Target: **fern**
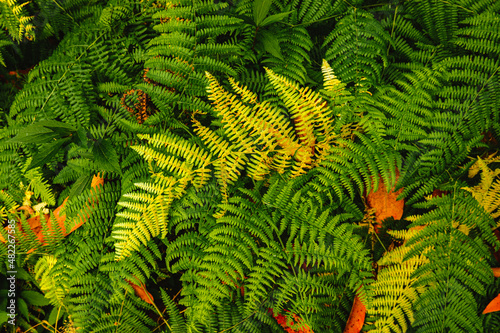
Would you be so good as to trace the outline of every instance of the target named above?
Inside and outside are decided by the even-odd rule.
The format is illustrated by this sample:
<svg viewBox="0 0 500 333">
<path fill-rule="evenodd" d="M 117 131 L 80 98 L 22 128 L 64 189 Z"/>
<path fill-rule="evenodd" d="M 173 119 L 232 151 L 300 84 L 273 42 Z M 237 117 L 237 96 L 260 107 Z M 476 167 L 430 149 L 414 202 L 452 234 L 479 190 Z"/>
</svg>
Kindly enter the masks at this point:
<svg viewBox="0 0 500 333">
<path fill-rule="evenodd" d="M 225 3 L 201 2 L 179 1 L 172 3 L 168 2 L 161 5 L 163 9 L 154 14 L 153 18 L 158 20 L 155 28 L 161 35 L 151 40 L 145 58 L 145 66 L 147 70 L 145 77 L 146 83 L 138 86 L 145 92 L 150 95 L 153 103 L 169 118 L 174 114 L 180 114 L 197 110 L 208 110 L 208 105 L 200 97 L 205 96 L 206 80 L 204 76 L 205 71 L 223 72 L 235 75 L 234 71 L 226 62 L 219 58 L 221 54 L 230 62 L 235 60 L 240 51 L 239 47 L 230 41 L 218 43 L 216 39 L 222 39 L 230 32 L 234 31 L 240 20 L 220 13 L 228 5 Z M 152 119 L 148 124 L 156 124 Z"/>
<path fill-rule="evenodd" d="M 17 40 L 22 40 L 25 38 L 32 41 L 35 37 L 34 33 L 35 27 L 31 21 L 33 20 L 34 16 L 29 16 L 26 6 L 29 5 L 29 2 L 25 3 L 18 3 L 18 1 L 13 0 L 11 1 L 5 1 L 1 3 L 2 13 L 1 22 L 2 20 L 2 26 L 8 30 L 10 35 L 14 37 Z"/>
<path fill-rule="evenodd" d="M 104 332 L 274 332 L 289 331 L 344 332 L 354 319 L 350 309 L 361 301 L 367 309 L 363 332 L 496 331 L 498 314 L 479 314 L 499 291 L 491 273 L 497 248 L 498 206 L 497 158 L 499 125 L 498 0 L 473 0 L 396 2 L 292 0 L 192 1 L 80 1 L 0 1 L 1 98 L 0 163 L 0 214 L 4 227 L 8 219 L 16 222 L 20 302 L 19 327 L 26 332 L 48 324 L 53 331 Z M 380 208 L 370 195 L 376 191 L 405 201 L 401 219 L 375 220 Z M 9 258 L 6 229 L 0 228 L 0 256 Z M 0 293 L 6 294 L 6 283 L 0 283 Z"/>
<path fill-rule="evenodd" d="M 326 39 L 324 45 L 327 49 L 325 57 L 339 77 L 342 82 L 347 83 L 361 84 L 369 87 L 380 82 L 382 78 L 383 67 L 387 66 L 387 47 L 392 41 L 390 37 L 373 17 L 372 15 L 361 10 L 356 9 L 336 23 L 336 27 Z M 383 66 L 379 65 L 382 61 Z"/>
<path fill-rule="evenodd" d="M 486 260 L 480 258 L 488 258 L 489 252 L 486 244 L 494 244 L 498 247 L 497 241 L 490 232 L 490 228 L 494 225 L 492 218 L 469 196 L 460 191 L 456 190 L 452 194 L 441 198 L 436 198 L 422 205 L 422 207 L 435 206 L 436 208 L 415 221 L 413 225 L 427 225 L 407 242 L 409 246 L 414 245 L 406 257 L 412 257 L 432 245 L 431 250 L 424 254 L 430 260 L 413 273 L 420 278 L 415 286 L 426 286 L 426 290 L 416 303 L 417 312 L 414 325 L 424 327 L 427 332 L 441 331 L 447 328 L 459 331 L 482 331 L 475 309 L 476 303 L 473 297 L 473 293 L 485 294 L 484 286 L 492 283 L 492 274 Z M 440 301 L 430 303 L 429 299 L 435 299 Z M 456 296 L 450 298 L 451 293 Z"/>
<path fill-rule="evenodd" d="M 498 200 L 498 195 L 500 183 L 497 177 L 500 172 L 497 169 L 493 171 L 488 166 L 489 163 L 498 162 L 498 158 L 492 157 L 485 160 L 478 158 L 477 162 L 469 169 L 469 178 L 474 177 L 481 170 L 481 183 L 474 187 L 465 187 L 462 189 L 469 191 L 472 195 L 483 208 L 487 212 L 495 219 L 500 216 L 498 210 L 500 202 Z M 498 221 L 497 226 L 498 228 Z"/>
</svg>

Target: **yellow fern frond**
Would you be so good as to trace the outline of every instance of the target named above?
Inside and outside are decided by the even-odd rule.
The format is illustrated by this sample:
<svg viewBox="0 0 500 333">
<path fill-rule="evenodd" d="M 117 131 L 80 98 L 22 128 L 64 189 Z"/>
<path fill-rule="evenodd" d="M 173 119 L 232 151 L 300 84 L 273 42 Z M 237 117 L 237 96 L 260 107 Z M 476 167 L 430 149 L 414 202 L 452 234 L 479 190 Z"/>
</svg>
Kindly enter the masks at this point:
<svg viewBox="0 0 500 333">
<path fill-rule="evenodd" d="M 135 201 L 142 202 L 151 203 L 154 199 L 155 196 L 152 195 L 148 193 L 131 193 L 127 194 L 122 195 L 127 198 L 129 198 Z"/>
<path fill-rule="evenodd" d="M 465 187 L 463 189 L 471 193 L 472 195 L 485 210 L 495 219 L 500 217 L 500 177 L 497 176 L 500 174 L 500 169 L 491 170 L 488 166 L 488 164 L 500 161 L 500 157 L 496 157 L 493 155 L 484 160 L 479 157 L 477 161 L 469 170 L 469 177 L 471 178 L 481 171 L 481 183 L 474 187 Z M 497 221 L 497 227 L 500 227 L 500 221 Z"/>
<path fill-rule="evenodd" d="M 321 70 L 322 70 L 324 79 L 324 87 L 326 91 L 339 91 L 343 89 L 344 85 L 337 78 L 334 74 L 333 70 L 326 60 L 323 59 Z"/>
<path fill-rule="evenodd" d="M 192 120 L 194 124 L 195 129 L 195 133 L 198 135 L 211 151 L 215 155 L 219 157 L 229 155 L 231 152 L 233 147 L 230 143 L 219 136 L 213 131 L 206 127 L 201 124 L 196 118 L 192 117 Z"/>
<path fill-rule="evenodd" d="M 153 149 L 149 147 L 139 146 L 132 146 L 131 148 L 133 149 L 147 161 L 155 161 L 159 167 L 175 174 L 181 178 L 187 178 L 191 179 L 193 171 L 191 166 L 189 163 L 181 161 L 175 156 L 168 156 Z"/>
<path fill-rule="evenodd" d="M 165 176 L 161 173 L 157 173 L 151 176 L 158 186 L 165 189 L 163 193 L 168 193 L 172 194 L 174 199 L 180 198 L 185 192 L 187 186 L 191 180 L 191 177 L 185 177 L 178 179 L 169 176 Z"/>
<path fill-rule="evenodd" d="M 422 229 L 421 227 L 408 230 L 390 231 L 388 232 L 397 239 L 405 240 L 404 244 L 386 253 L 378 262 L 380 268 L 377 276 L 377 280 L 372 284 L 373 298 L 367 310 L 369 314 L 377 318 L 373 324 L 375 328 L 369 331 L 370 333 L 397 332 L 405 332 L 408 328 L 408 320 L 410 324 L 414 321 L 414 304 L 425 289 L 421 287 L 414 287 L 417 278 L 412 274 L 428 260 L 423 253 L 406 260 L 405 257 L 412 247 L 406 246 L 406 240 L 411 238 Z"/>
<path fill-rule="evenodd" d="M 270 70 L 266 69 L 268 77 L 275 88 L 281 96 L 290 113 L 295 125 L 296 134 L 302 145 L 314 154 L 314 148 L 319 138 L 317 138 L 315 132 L 317 132 L 323 142 L 332 142 L 336 135 L 333 130 L 333 113 L 328 107 L 326 102 L 321 98 L 320 94 L 311 90 L 307 87 L 298 87 L 298 85 L 291 83 L 288 79 L 276 74 Z"/>
<path fill-rule="evenodd" d="M 138 134 L 139 138 L 146 140 L 156 148 L 160 149 L 161 153 L 146 147 L 140 146 L 134 146 L 133 148 L 146 158 L 147 161 L 156 160 L 159 166 L 166 169 L 171 172 L 175 172 L 180 177 L 179 182 L 191 182 L 195 187 L 200 188 L 207 183 L 211 176 L 211 171 L 208 167 L 212 162 L 213 158 L 212 154 L 204 149 L 181 138 L 166 134 L 156 134 L 152 135 L 146 134 Z M 168 156 L 165 154 L 173 154 Z"/>
<path fill-rule="evenodd" d="M 256 153 L 251 155 L 250 159 L 247 165 L 247 172 L 250 177 L 256 180 L 264 180 L 265 176 L 269 174 L 271 170 L 271 166 L 270 164 L 272 160 L 266 153 Z"/>
<path fill-rule="evenodd" d="M 216 175 L 222 188 L 223 199 L 227 200 L 227 185 L 232 184 L 239 178 L 240 172 L 244 167 L 248 160 L 245 154 L 241 152 L 235 152 L 232 154 L 227 156 L 223 156 L 217 160 L 214 164 L 215 170 Z"/>
<path fill-rule="evenodd" d="M 233 78 L 229 78 L 229 81 L 232 87 L 241 97 L 243 102 L 249 103 L 252 104 L 256 104 L 258 100 L 258 96 L 247 88 L 245 85 L 245 87 L 241 87 Z"/>
<path fill-rule="evenodd" d="M 170 177 L 170 186 L 163 190 L 164 194 L 157 195 L 150 204 L 141 206 L 135 204 L 134 209 L 142 209 L 138 220 L 136 214 L 131 215 L 130 212 L 116 215 L 124 217 L 134 220 L 134 223 L 116 223 L 113 237 L 119 241 L 115 244 L 116 252 L 116 259 L 119 260 L 129 255 L 133 251 L 139 250 L 141 245 L 146 245 L 149 240 L 153 237 L 158 237 L 165 238 L 168 230 L 167 226 L 168 216 L 168 212 L 171 204 L 175 197 L 175 188 L 176 180 Z M 121 202 L 120 205 L 128 207 L 131 204 Z"/>
<path fill-rule="evenodd" d="M 156 133 L 152 135 L 146 134 L 138 134 L 138 138 L 146 140 L 156 148 L 164 148 L 166 153 L 170 153 L 183 158 L 188 162 L 198 167 L 202 166 L 208 159 L 209 162 L 212 158 L 210 152 L 207 151 L 194 144 L 193 144 L 182 138 L 171 135 Z"/>
<path fill-rule="evenodd" d="M 37 261 L 34 268 L 35 278 L 39 283 L 40 289 L 45 292 L 45 297 L 49 299 L 53 302 L 55 300 L 59 306 L 64 306 L 64 300 L 66 296 L 70 290 L 68 280 L 62 278 L 60 273 L 56 274 L 52 274 L 53 270 L 57 263 L 57 258 L 52 255 L 44 255 Z"/>
<path fill-rule="evenodd" d="M 194 186 L 199 189 L 200 188 L 207 184 L 209 180 L 211 177 L 211 172 L 212 170 L 208 168 L 208 164 L 211 163 L 210 160 L 207 160 L 205 165 L 202 165 L 202 167 L 193 171 L 195 175 L 192 181 L 193 186 Z"/>
<path fill-rule="evenodd" d="M 216 112 L 224 125 L 224 132 L 235 148 L 242 148 L 247 153 L 259 154 L 259 158 L 254 158 L 249 175 L 259 181 L 267 174 L 269 169 L 275 169 L 281 173 L 287 168 L 292 167 L 292 178 L 304 173 L 309 169 L 319 164 L 328 154 L 334 139 L 332 111 L 327 107 L 327 103 L 321 99 L 320 95 L 307 88 L 300 88 L 298 84 L 267 70 L 268 76 L 288 108 L 295 126 L 275 107 L 266 102 L 258 103 L 256 95 L 241 86 L 231 78 L 230 83 L 237 93 L 241 95 L 241 100 L 225 90 L 213 76 L 207 73 L 210 85 L 208 90 Z M 221 140 L 216 140 L 212 133 L 208 136 L 209 130 L 199 128 L 199 124 L 195 122 L 200 134 L 211 140 L 213 145 L 221 145 Z M 227 147 L 222 145 L 217 151 Z M 296 161 L 292 163 L 291 158 Z"/>
<path fill-rule="evenodd" d="M 394 332 L 405 332 L 408 328 L 407 319 L 411 324 L 414 320 L 413 305 L 422 293 L 424 289 L 414 287 L 413 283 L 417 280 L 411 276 L 417 268 L 422 264 L 422 258 L 414 258 L 395 265 L 383 268 L 379 273 L 376 282 L 372 284 L 372 289 L 374 297 L 368 309 L 368 313 L 374 315 L 379 318 L 374 323 L 375 328 L 369 331 L 371 333 Z"/>
<path fill-rule="evenodd" d="M 279 122 L 272 118 L 278 114 L 277 110 L 267 110 L 270 112 L 265 113 L 264 117 L 271 117 L 270 121 L 263 120 L 259 105 L 255 107 L 249 107 L 236 98 L 236 96 L 226 91 L 213 76 L 207 73 L 207 77 L 210 83 L 210 98 L 214 103 L 214 110 L 219 116 L 224 126 L 225 134 L 237 148 L 242 147 L 248 154 L 257 151 L 257 146 L 263 143 L 268 150 L 274 150 L 275 144 L 271 133 L 273 126 L 279 126 Z M 251 96 L 249 90 L 239 89 L 243 96 L 243 100 L 256 100 L 256 96 Z M 233 80 L 234 85 L 238 85 Z"/>
</svg>

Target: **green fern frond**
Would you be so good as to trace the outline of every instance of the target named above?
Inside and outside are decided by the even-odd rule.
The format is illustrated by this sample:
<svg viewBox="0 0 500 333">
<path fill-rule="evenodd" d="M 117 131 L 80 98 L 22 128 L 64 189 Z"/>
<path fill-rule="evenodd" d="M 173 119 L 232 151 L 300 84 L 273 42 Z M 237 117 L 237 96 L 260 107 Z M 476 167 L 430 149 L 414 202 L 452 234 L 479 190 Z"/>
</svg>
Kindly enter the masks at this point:
<svg viewBox="0 0 500 333">
<path fill-rule="evenodd" d="M 381 82 L 383 67 L 386 67 L 388 63 L 387 54 L 387 47 L 392 41 L 391 37 L 383 29 L 379 22 L 374 19 L 372 15 L 359 9 L 356 9 L 344 17 L 337 23 L 335 28 L 325 40 L 324 47 L 327 48 L 325 58 L 330 64 L 339 77 L 341 81 L 347 84 L 352 82 L 356 84 L 364 83 L 369 87 Z M 382 61 L 383 66 L 379 65 Z"/>
<path fill-rule="evenodd" d="M 433 209 L 416 220 L 411 226 L 426 226 L 406 243 L 412 249 L 407 253 L 406 258 L 411 258 L 422 253 L 430 260 L 413 272 L 416 278 L 415 287 L 425 287 L 425 291 L 415 304 L 416 311 L 414 326 L 424 326 L 427 331 L 434 332 L 449 328 L 457 331 L 482 331 L 481 322 L 476 312 L 477 306 L 473 294 L 484 294 L 486 286 L 492 283 L 493 279 L 490 266 L 484 258 L 489 258 L 489 250 L 487 244 L 498 246 L 498 242 L 490 229 L 495 225 L 493 219 L 470 195 L 466 195 L 464 191 L 456 190 L 450 195 L 435 198 L 430 201 L 417 205 L 421 207 L 433 207 Z"/>
</svg>

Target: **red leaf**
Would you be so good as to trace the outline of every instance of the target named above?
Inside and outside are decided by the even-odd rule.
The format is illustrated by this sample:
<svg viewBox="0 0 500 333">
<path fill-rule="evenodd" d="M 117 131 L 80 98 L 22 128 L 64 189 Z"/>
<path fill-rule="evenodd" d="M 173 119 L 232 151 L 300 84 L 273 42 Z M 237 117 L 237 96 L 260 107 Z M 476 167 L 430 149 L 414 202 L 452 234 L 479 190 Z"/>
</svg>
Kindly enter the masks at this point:
<svg viewBox="0 0 500 333">
<path fill-rule="evenodd" d="M 145 286 L 141 283 L 141 286 L 139 286 L 128 280 L 127 281 L 131 286 L 134 290 L 136 296 L 137 296 L 146 302 L 152 305 L 154 304 L 154 299 L 152 295 L 146 290 Z"/>
<path fill-rule="evenodd" d="M 500 294 L 496 297 L 490 302 L 482 313 L 485 314 L 498 311 L 500 310 Z"/>
<path fill-rule="evenodd" d="M 441 197 L 449 193 L 447 192 L 449 191 L 442 191 L 438 189 L 434 189 L 433 194 L 432 192 L 432 197 Z"/>
<path fill-rule="evenodd" d="M 345 327 L 344 333 L 359 333 L 363 327 L 366 314 L 366 307 L 361 301 L 358 296 L 355 296 L 354 302 L 352 307 L 351 312 Z"/>
<path fill-rule="evenodd" d="M 276 320 L 278 324 L 279 324 L 284 328 L 286 332 L 291 333 L 314 333 L 309 327 L 305 326 L 296 330 L 289 326 L 293 326 L 296 325 L 293 321 L 287 322 L 287 320 L 285 316 L 281 314 L 274 315 L 274 313 L 272 309 L 268 309 L 269 313 L 271 313 Z M 293 317 L 296 322 L 300 324 L 301 320 L 296 314 L 292 314 Z M 289 312 L 288 310 L 284 310 L 284 311 Z"/>
</svg>

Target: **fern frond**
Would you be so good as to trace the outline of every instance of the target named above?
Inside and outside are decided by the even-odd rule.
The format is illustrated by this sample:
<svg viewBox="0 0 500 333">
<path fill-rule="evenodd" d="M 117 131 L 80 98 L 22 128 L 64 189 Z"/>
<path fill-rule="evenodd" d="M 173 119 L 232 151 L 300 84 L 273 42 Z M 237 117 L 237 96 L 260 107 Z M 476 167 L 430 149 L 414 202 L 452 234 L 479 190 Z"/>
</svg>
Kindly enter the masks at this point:
<svg viewBox="0 0 500 333">
<path fill-rule="evenodd" d="M 500 161 L 499 157 L 493 158 L 493 157 L 483 160 L 479 157 L 475 163 L 469 170 L 469 177 L 471 178 L 481 171 L 481 183 L 474 187 L 464 187 L 463 189 L 473 194 L 472 195 L 485 210 L 487 212 L 495 219 L 500 216 L 500 180 L 498 176 L 500 173 L 500 169 L 492 170 L 488 167 L 489 163 Z M 499 222 L 497 222 L 497 227 L 499 226 Z"/>
<path fill-rule="evenodd" d="M 374 19 L 372 15 L 359 9 L 356 9 L 344 17 L 337 23 L 335 28 L 325 40 L 324 45 L 327 48 L 325 58 L 330 64 L 339 77 L 341 81 L 347 84 L 352 82 L 356 84 L 360 84 L 364 81 L 368 87 L 376 84 L 381 81 L 383 67 L 386 67 L 388 63 L 387 56 L 387 47 L 392 41 L 391 37 L 385 32 L 379 22 Z M 383 66 L 379 65 L 382 61 Z"/>
<path fill-rule="evenodd" d="M 435 208 L 417 219 L 411 226 L 426 226 L 406 243 L 412 249 L 407 253 L 406 258 L 411 258 L 422 253 L 430 260 L 413 272 L 416 278 L 415 287 L 425 287 L 425 291 L 415 304 L 416 310 L 414 326 L 424 326 L 428 332 L 436 332 L 448 328 L 459 331 L 481 331 L 481 322 L 476 312 L 477 306 L 473 294 L 484 294 L 486 285 L 493 283 L 491 269 L 485 259 L 489 256 L 489 250 L 487 244 L 498 246 L 498 242 L 490 229 L 494 226 L 494 221 L 473 198 L 464 191 L 456 190 L 450 195 L 435 198 L 418 206 Z"/>
<path fill-rule="evenodd" d="M 142 209 L 141 213 L 134 216 L 131 216 L 124 213 L 117 213 L 117 216 L 134 221 L 133 225 L 129 222 L 115 223 L 114 228 L 113 237 L 119 241 L 115 244 L 117 259 L 121 259 L 129 255 L 132 250 L 139 250 L 141 244 L 146 245 L 151 238 L 159 236 L 165 238 L 168 230 L 168 210 L 174 198 L 174 192 L 173 188 L 176 184 L 176 179 L 171 179 L 162 189 L 163 194 L 157 195 L 152 202 L 139 208 L 136 205 L 134 208 Z M 122 204 L 124 207 L 128 204 Z"/>
</svg>

